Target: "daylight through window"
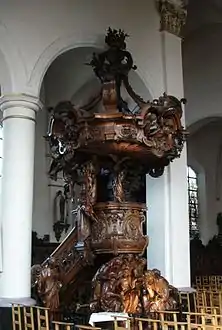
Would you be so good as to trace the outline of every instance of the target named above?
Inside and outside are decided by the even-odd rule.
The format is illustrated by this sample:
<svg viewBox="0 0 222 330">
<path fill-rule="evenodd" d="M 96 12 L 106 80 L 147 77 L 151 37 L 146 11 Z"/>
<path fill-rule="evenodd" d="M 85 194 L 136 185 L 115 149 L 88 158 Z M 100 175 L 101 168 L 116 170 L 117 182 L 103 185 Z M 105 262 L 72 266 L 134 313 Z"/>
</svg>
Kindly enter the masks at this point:
<svg viewBox="0 0 222 330">
<path fill-rule="evenodd" d="M 197 235 L 199 235 L 199 228 L 198 224 L 199 214 L 199 209 L 198 190 L 198 180 L 197 175 L 194 170 L 190 167 L 189 166 L 187 171 L 188 171 L 187 175 L 188 179 L 188 188 L 189 208 L 189 222 L 190 238 L 192 239 Z"/>
</svg>

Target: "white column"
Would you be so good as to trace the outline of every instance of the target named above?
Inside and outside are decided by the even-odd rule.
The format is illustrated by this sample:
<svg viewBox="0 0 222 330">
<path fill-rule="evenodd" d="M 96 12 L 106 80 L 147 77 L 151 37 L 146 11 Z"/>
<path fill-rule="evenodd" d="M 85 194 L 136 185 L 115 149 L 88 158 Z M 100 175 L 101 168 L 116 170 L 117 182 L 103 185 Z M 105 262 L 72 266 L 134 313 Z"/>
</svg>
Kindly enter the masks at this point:
<svg viewBox="0 0 222 330">
<path fill-rule="evenodd" d="M 30 298 L 31 289 L 30 282 L 31 256 L 32 209 L 33 203 L 34 152 L 35 138 L 35 121 L 36 113 L 41 107 L 39 100 L 31 96 L 20 94 L 22 95 L 3 96 L 0 100 L 0 105 L 3 112 L 3 133 L 4 137 L 3 148 L 3 153 L 4 157 L 3 168 L 2 197 L 2 224 L 3 272 L 0 278 L 0 293 L 1 303 L 3 306 L 7 302 L 17 302 L 25 304 L 29 304 L 32 302 Z"/>
<path fill-rule="evenodd" d="M 183 288 L 190 287 L 190 263 L 189 240 L 189 224 L 187 178 L 187 162 L 186 145 L 180 158 L 174 160 L 166 170 L 162 177 L 155 179 L 148 176 L 147 177 L 148 232 L 150 239 L 150 243 L 148 249 L 148 268 L 159 268 L 162 273 L 169 281 L 173 285 L 179 288 Z M 163 82 L 164 90 L 160 91 L 160 95 L 164 91 L 169 95 L 174 95 L 179 99 L 183 97 L 183 81 L 182 68 L 181 39 L 173 34 L 163 31 L 162 36 L 163 73 Z"/>
</svg>

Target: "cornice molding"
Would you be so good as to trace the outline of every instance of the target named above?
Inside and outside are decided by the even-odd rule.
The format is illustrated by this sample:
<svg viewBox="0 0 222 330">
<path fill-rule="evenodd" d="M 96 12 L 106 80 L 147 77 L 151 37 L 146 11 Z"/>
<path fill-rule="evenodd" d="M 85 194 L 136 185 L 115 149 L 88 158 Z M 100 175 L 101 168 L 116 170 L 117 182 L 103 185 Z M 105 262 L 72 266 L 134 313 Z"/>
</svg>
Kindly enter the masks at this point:
<svg viewBox="0 0 222 330">
<path fill-rule="evenodd" d="M 43 108 L 43 105 L 41 101 L 36 97 L 31 95 L 25 94 L 11 94 L 7 95 L 3 95 L 1 98 L 0 96 L 0 107 L 3 112 L 8 109 L 16 107 L 19 107 L 32 110 L 32 111 L 37 112 Z"/>
</svg>

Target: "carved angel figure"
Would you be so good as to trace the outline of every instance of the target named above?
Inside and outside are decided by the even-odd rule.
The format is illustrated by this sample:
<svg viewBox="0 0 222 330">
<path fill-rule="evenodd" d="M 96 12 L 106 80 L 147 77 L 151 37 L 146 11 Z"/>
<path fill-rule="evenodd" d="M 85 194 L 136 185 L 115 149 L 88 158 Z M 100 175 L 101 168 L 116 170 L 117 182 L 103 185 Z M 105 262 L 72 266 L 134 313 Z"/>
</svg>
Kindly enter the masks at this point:
<svg viewBox="0 0 222 330">
<path fill-rule="evenodd" d="M 132 270 L 129 266 L 125 266 L 120 277 L 119 281 L 122 299 L 123 308 L 123 312 L 133 314 L 137 312 L 139 301 L 140 294 L 140 290 L 139 286 L 137 282 L 138 279 L 133 276 L 133 274 Z"/>
<path fill-rule="evenodd" d="M 83 198 L 85 201 L 85 212 L 94 219 L 95 217 L 93 207 L 96 201 L 97 197 L 97 189 L 96 170 L 95 165 L 93 161 L 89 161 L 84 165 L 83 170 L 84 182 L 82 186 L 82 192 Z"/>
<path fill-rule="evenodd" d="M 114 197 L 115 201 L 120 202 L 120 203 L 124 201 L 124 195 L 123 182 L 126 174 L 124 170 L 120 171 L 116 174 L 113 185 L 114 195 Z"/>
<path fill-rule="evenodd" d="M 168 310 L 171 302 L 170 299 L 169 282 L 163 277 L 161 275 L 159 271 L 155 269 L 151 270 L 149 270 L 144 273 L 143 280 L 143 284 L 146 291 L 147 289 L 148 299 L 144 296 L 146 304 L 145 309 L 148 309 L 149 312 L 154 312 Z"/>
</svg>

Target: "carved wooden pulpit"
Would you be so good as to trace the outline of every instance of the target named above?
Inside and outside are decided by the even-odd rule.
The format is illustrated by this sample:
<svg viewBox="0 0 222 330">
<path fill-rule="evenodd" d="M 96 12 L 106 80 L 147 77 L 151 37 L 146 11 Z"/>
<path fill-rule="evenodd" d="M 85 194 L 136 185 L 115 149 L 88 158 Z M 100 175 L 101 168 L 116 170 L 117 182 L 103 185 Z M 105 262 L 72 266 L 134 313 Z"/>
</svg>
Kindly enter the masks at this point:
<svg viewBox="0 0 222 330">
<path fill-rule="evenodd" d="M 130 83 L 128 74 L 132 70 L 136 70 L 131 54 L 126 49 L 126 34 L 121 30 L 113 30 L 109 29 L 105 40 L 107 47 L 105 51 L 98 54 L 93 54 L 90 64 L 101 83 L 101 91 L 95 98 L 93 105 L 80 109 L 67 101 L 58 104 L 53 110 L 49 125 L 48 141 L 50 146 L 52 159 L 50 174 L 55 180 L 58 172 L 63 172 L 65 182 L 74 190 L 77 183 L 81 188 L 80 196 L 81 222 L 78 226 L 78 236 L 82 244 L 82 260 L 91 259 L 96 265 L 96 260 L 107 260 L 95 270 L 92 279 L 92 293 L 89 305 L 92 311 L 125 312 L 132 314 L 146 314 L 160 310 L 175 309 L 177 304 L 176 291 L 161 275 L 158 270 L 146 270 L 146 260 L 141 257 L 148 245 L 148 237 L 144 235 L 142 229 L 146 216 L 145 192 L 146 186 L 146 174 L 157 177 L 163 174 L 165 167 L 181 153 L 185 139 L 186 133 L 181 124 L 183 100 L 179 100 L 175 97 L 164 94 L 158 99 L 146 103 L 133 89 Z M 129 108 L 121 93 L 123 87 L 138 106 L 138 111 L 132 112 Z M 61 276 L 59 283 L 64 289 L 65 277 Z M 97 111 L 98 102 L 102 103 L 102 111 Z M 64 270 L 61 265 L 60 273 Z"/>
</svg>

